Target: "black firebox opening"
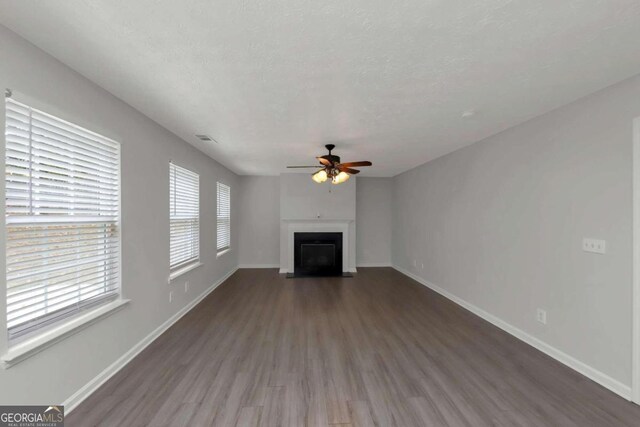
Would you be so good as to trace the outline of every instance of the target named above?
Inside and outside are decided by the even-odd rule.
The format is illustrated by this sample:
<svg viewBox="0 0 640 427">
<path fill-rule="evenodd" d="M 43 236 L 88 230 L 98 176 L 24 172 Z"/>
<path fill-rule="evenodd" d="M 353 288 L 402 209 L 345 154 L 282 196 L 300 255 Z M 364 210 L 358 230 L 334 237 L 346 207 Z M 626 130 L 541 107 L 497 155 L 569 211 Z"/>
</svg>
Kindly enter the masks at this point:
<svg viewBox="0 0 640 427">
<path fill-rule="evenodd" d="M 294 276 L 338 276 L 342 275 L 342 233 L 336 232 L 296 232 L 294 235 Z"/>
</svg>

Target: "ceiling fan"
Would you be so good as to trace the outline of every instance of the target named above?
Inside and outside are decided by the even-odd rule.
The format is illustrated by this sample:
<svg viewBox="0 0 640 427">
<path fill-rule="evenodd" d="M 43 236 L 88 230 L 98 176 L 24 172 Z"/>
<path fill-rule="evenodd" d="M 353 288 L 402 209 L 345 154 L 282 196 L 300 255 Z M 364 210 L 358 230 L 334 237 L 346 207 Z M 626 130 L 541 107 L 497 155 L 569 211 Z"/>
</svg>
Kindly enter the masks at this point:
<svg viewBox="0 0 640 427">
<path fill-rule="evenodd" d="M 312 175 L 312 179 L 319 184 L 330 178 L 333 184 L 339 184 L 347 181 L 350 177 L 352 175 L 358 174 L 360 171 L 351 167 L 371 166 L 373 164 L 369 161 L 363 161 L 340 163 L 340 157 L 332 154 L 331 153 L 335 146 L 333 143 L 325 145 L 330 154 L 316 157 L 321 165 L 315 166 L 287 166 L 287 168 L 319 168 L 321 169 Z"/>
</svg>

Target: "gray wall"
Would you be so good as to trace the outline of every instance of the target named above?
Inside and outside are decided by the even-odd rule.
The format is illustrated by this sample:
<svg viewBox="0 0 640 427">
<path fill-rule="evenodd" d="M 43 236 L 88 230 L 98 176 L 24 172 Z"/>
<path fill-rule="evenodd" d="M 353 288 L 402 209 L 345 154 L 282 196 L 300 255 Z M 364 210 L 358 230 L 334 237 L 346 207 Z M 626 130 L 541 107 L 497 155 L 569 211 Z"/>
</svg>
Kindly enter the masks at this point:
<svg viewBox="0 0 640 427">
<path fill-rule="evenodd" d="M 281 220 L 327 219 L 356 220 L 356 178 L 352 178 L 344 183 L 337 185 L 326 182 L 319 184 L 312 180 L 310 174 L 290 173 L 292 174 L 280 174 L 280 204 Z"/>
<path fill-rule="evenodd" d="M 124 295 L 133 301 L 123 309 L 7 370 L 0 370 L 0 404 L 29 404 L 60 403 L 69 397 L 216 281 L 237 266 L 237 214 L 232 219 L 232 251 L 216 259 L 216 180 L 232 186 L 232 212 L 238 212 L 238 177 L 222 166 L 119 100 L 0 25 L 0 88 L 10 88 L 36 100 L 50 112 L 122 143 L 122 287 Z M 199 173 L 201 189 L 201 257 L 204 265 L 180 277 L 171 285 L 167 284 L 169 256 L 168 164 L 170 160 Z M 0 329 L 5 321 L 5 285 L 0 287 Z M 5 248 L 4 227 L 0 227 L 0 252 Z M 6 350 L 6 338 L 0 340 L 0 354 Z M 4 129 L 4 101 L 0 109 L 1 124 Z M 190 280 L 190 291 L 184 294 L 184 280 Z M 168 293 L 173 289 L 175 293 L 174 303 L 169 303 Z M 4 253 L 0 253 L 0 262 L 4 263 Z M 4 136 L 0 140 L 4 151 Z"/>
<path fill-rule="evenodd" d="M 240 176 L 239 217 L 240 224 L 239 231 L 239 262 L 241 267 L 279 267 L 280 261 L 280 178 L 276 176 Z"/>
<path fill-rule="evenodd" d="M 358 177 L 356 192 L 356 256 L 357 266 L 391 266 L 392 194 L 393 178 L 374 178 Z"/>
<path fill-rule="evenodd" d="M 475 144 L 394 177 L 393 264 L 411 272 L 545 342 L 626 385 L 631 383 L 632 273 L 632 120 L 640 114 L 640 77 L 636 77 Z M 582 237 L 606 239 L 608 252 L 605 256 L 581 251 Z M 546 326 L 535 321 L 537 307 L 547 310 L 548 322 Z"/>
</svg>

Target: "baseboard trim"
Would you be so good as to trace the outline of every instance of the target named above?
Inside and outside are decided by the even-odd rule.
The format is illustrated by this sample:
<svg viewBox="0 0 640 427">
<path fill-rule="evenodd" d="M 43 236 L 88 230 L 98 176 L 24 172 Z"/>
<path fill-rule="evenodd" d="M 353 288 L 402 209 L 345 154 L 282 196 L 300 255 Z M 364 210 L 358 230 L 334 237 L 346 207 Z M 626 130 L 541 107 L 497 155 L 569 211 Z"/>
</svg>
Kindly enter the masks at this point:
<svg viewBox="0 0 640 427">
<path fill-rule="evenodd" d="M 466 301 L 436 285 L 400 267 L 393 265 L 392 268 L 436 292 L 492 324 L 549 356 L 627 400 L 631 400 L 632 392 L 630 387 L 592 367 L 559 350 L 543 341 Z"/>
<path fill-rule="evenodd" d="M 280 268 L 280 264 L 243 264 L 238 267 L 240 269 L 263 269 Z"/>
<path fill-rule="evenodd" d="M 363 264 L 359 264 L 358 263 L 357 268 L 363 267 L 361 268 L 373 268 L 388 267 L 392 267 L 392 265 L 388 263 L 364 263 Z"/>
<path fill-rule="evenodd" d="M 134 358 L 175 323 L 192 309 L 214 290 L 238 270 L 238 266 L 226 274 L 212 285 L 200 295 L 176 313 L 161 325 L 140 341 L 113 363 L 71 396 L 63 402 L 65 409 L 65 413 L 69 413 L 73 410 Z"/>
</svg>

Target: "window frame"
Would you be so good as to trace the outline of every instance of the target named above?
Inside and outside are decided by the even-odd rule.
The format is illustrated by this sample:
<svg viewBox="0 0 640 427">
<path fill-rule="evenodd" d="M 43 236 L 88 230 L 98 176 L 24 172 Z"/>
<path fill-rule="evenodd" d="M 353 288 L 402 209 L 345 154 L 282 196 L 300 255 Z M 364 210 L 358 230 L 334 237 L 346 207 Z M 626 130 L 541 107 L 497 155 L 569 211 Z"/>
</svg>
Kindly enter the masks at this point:
<svg viewBox="0 0 640 427">
<path fill-rule="evenodd" d="M 201 258 L 201 233 L 200 184 L 200 174 L 192 170 L 179 165 L 171 160 L 169 163 L 169 203 L 170 208 L 169 215 L 169 274 L 168 283 L 177 277 L 202 265 Z M 175 199 L 175 189 L 177 174 L 174 176 L 174 167 L 176 172 L 181 170 L 196 177 L 197 187 L 196 198 L 198 203 L 197 212 L 197 256 L 182 261 L 173 265 L 171 264 L 172 241 L 171 237 L 172 229 L 172 218 L 175 213 L 176 206 Z"/>
<path fill-rule="evenodd" d="M 232 246 L 231 237 L 231 188 L 230 186 L 219 181 L 217 181 L 216 184 L 216 252 L 218 257 L 230 251 Z M 220 211 L 220 187 L 226 188 L 228 200 L 228 245 L 223 247 L 218 247 L 218 242 L 219 238 L 218 234 L 219 224 L 221 220 Z"/>
<path fill-rule="evenodd" d="M 58 221 L 39 221 L 15 220 L 18 216 L 10 216 L 15 219 L 11 222 L 7 213 L 7 116 L 9 111 L 7 107 L 8 102 L 14 102 L 52 120 L 56 123 L 72 128 L 78 129 L 77 137 L 83 138 L 90 134 L 113 143 L 116 150 L 113 165 L 116 193 L 113 206 L 116 210 L 115 220 L 96 221 L 100 224 L 111 224 L 115 229 L 116 242 L 114 244 L 113 271 L 117 276 L 113 281 L 113 289 L 104 295 L 82 301 L 73 309 L 69 306 L 58 309 L 32 320 L 35 326 L 23 328 L 28 330 L 11 338 L 8 322 L 8 297 L 6 277 L 7 245 L 2 245 L 5 259 L 5 288 L 1 295 L 4 299 L 2 305 L 0 325 L 4 325 L 4 332 L 0 340 L 0 348 L 4 347 L 7 351 L 0 359 L 7 368 L 59 340 L 63 339 L 124 307 L 130 301 L 123 298 L 122 273 L 122 143 L 92 129 L 103 131 L 100 127 L 81 118 L 67 119 L 68 113 L 63 110 L 7 89 L 5 95 L 5 101 L 2 105 L 0 123 L 4 152 L 4 183 L 3 187 L 5 220 L 3 232 L 6 240 L 9 227 L 21 224 L 64 224 L 63 215 L 58 216 Z M 69 224 L 78 225 L 89 224 L 86 220 L 73 221 L 69 220 Z M 12 327 L 28 325 L 29 320 Z M 38 318 L 45 321 L 35 322 Z"/>
</svg>

